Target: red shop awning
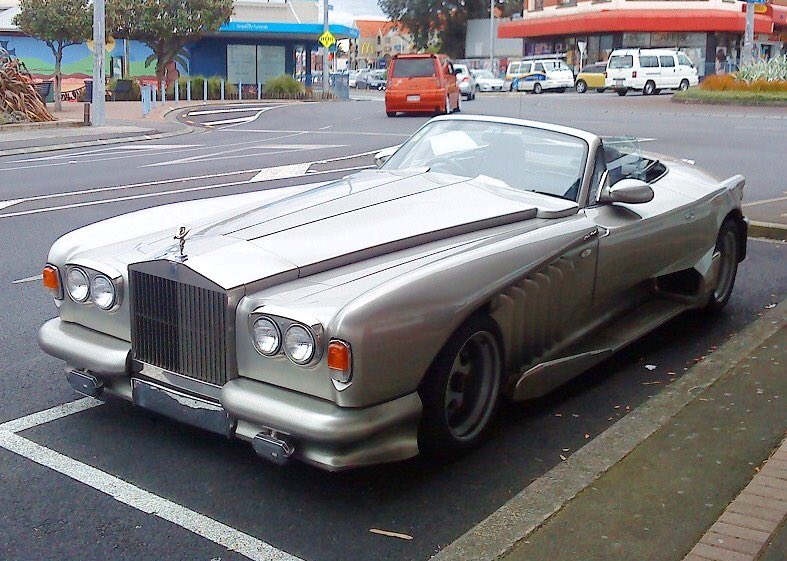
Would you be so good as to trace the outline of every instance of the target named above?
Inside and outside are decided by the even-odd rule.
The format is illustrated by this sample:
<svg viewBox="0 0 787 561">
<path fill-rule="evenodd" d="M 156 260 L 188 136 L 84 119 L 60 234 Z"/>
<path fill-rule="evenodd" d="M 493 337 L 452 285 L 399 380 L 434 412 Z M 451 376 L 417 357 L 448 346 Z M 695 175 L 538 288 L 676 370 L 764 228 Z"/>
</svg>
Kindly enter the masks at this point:
<svg viewBox="0 0 787 561">
<path fill-rule="evenodd" d="M 743 33 L 745 29 L 745 14 L 736 11 L 703 9 L 672 9 L 666 10 L 644 9 L 625 9 L 575 14 L 560 15 L 501 22 L 499 26 L 498 38 L 513 38 L 623 32 L 732 32 Z M 774 18 L 766 15 L 756 15 L 755 20 L 755 33 L 772 33 L 774 29 Z"/>
</svg>

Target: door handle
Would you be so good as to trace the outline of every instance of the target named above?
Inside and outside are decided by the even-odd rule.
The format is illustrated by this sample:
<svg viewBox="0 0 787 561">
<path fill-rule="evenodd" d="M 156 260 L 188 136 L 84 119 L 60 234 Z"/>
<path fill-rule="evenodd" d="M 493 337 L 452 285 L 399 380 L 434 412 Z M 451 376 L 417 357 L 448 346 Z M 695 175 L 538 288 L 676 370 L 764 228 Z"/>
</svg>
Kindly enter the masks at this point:
<svg viewBox="0 0 787 561">
<path fill-rule="evenodd" d="M 695 217 L 695 213 L 690 211 L 685 214 L 685 219 L 688 220 L 693 220 Z"/>
</svg>

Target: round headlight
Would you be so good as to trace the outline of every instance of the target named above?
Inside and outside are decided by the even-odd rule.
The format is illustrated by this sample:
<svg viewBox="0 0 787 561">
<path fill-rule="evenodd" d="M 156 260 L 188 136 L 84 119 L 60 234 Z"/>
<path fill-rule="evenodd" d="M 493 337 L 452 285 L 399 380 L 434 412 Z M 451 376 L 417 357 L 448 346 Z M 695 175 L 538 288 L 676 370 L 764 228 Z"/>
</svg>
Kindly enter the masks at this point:
<svg viewBox="0 0 787 561">
<path fill-rule="evenodd" d="M 114 306 L 116 298 L 116 290 L 113 282 L 107 277 L 103 275 L 97 275 L 93 280 L 91 284 L 91 297 L 94 304 L 99 308 L 103 310 L 109 310 Z"/>
<path fill-rule="evenodd" d="M 306 364 L 313 358 L 315 351 L 315 343 L 314 338 L 309 330 L 299 325 L 292 325 L 286 332 L 284 336 L 284 346 L 287 356 L 294 362 L 298 364 Z"/>
<path fill-rule="evenodd" d="M 89 280 L 87 274 L 81 269 L 77 268 L 73 268 L 68 271 L 66 281 L 67 289 L 70 296 L 75 302 L 85 302 L 88 298 L 90 290 L 89 285 Z"/>
<path fill-rule="evenodd" d="M 276 354 L 280 347 L 280 333 L 278 328 L 274 322 L 266 318 L 260 318 L 255 321 L 253 325 L 253 339 L 256 347 L 261 354 L 268 356 Z"/>
</svg>

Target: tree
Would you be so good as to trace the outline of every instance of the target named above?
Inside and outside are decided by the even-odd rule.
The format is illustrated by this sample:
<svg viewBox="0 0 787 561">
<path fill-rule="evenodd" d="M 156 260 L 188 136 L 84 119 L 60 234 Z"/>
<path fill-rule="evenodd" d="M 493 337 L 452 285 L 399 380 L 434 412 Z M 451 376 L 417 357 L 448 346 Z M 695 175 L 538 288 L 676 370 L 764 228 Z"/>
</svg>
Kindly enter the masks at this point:
<svg viewBox="0 0 787 561">
<path fill-rule="evenodd" d="M 206 33 L 216 30 L 232 16 L 233 0 L 108 0 L 108 28 L 112 29 L 115 36 L 142 41 L 150 47 L 154 54 L 146 61 L 146 65 L 155 60 L 157 81 L 161 86 L 167 65 L 174 61 L 184 63 L 184 48 L 187 44 L 195 42 Z"/>
<path fill-rule="evenodd" d="M 54 77 L 55 85 L 54 97 L 55 101 L 55 110 L 59 112 L 62 108 L 60 96 L 62 80 L 61 71 L 63 52 L 66 47 L 82 43 L 92 35 L 92 7 L 87 0 L 20 0 L 20 13 L 14 18 L 14 23 L 25 34 L 42 40 L 51 50 L 55 59 Z"/>
<path fill-rule="evenodd" d="M 379 0 L 380 9 L 392 20 L 399 23 L 408 30 L 417 49 L 427 49 L 433 42 L 434 35 L 436 34 L 442 46 L 442 51 L 452 57 L 457 58 L 464 57 L 467 23 L 469 19 L 489 17 L 489 2 L 485 0 Z"/>
</svg>

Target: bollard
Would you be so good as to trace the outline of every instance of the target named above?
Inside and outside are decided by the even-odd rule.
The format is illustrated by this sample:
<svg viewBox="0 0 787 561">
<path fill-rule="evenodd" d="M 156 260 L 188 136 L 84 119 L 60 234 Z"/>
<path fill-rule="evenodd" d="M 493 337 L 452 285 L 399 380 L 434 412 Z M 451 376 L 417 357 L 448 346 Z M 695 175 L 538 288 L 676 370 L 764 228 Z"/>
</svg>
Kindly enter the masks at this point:
<svg viewBox="0 0 787 561">
<path fill-rule="evenodd" d="M 191 80 L 189 79 L 186 84 L 187 84 L 187 101 L 191 101 Z"/>
<path fill-rule="evenodd" d="M 242 84 L 240 81 L 238 84 L 238 100 L 242 100 Z"/>
<path fill-rule="evenodd" d="M 161 85 L 161 101 L 162 105 L 165 103 L 166 99 L 166 82 L 162 82 Z"/>
<path fill-rule="evenodd" d="M 207 95 L 208 89 L 208 84 L 207 79 L 203 79 L 203 101 L 207 101 L 208 99 L 208 93 Z"/>
<path fill-rule="evenodd" d="M 224 101 L 225 99 L 225 82 L 223 78 L 221 80 L 221 91 L 220 100 Z"/>
<path fill-rule="evenodd" d="M 258 81 L 257 86 L 257 100 L 261 100 L 262 92 L 261 82 L 260 84 Z"/>
<path fill-rule="evenodd" d="M 152 108 L 156 108 L 157 106 L 157 88 L 152 85 L 148 87 L 150 88 L 151 102 Z"/>
<path fill-rule="evenodd" d="M 91 104 L 87 102 L 84 105 L 83 121 L 83 125 L 87 126 L 91 125 Z"/>
<path fill-rule="evenodd" d="M 175 81 L 174 84 L 174 100 L 176 103 L 179 102 L 179 81 Z"/>
<path fill-rule="evenodd" d="M 142 86 L 140 92 L 141 96 L 142 114 L 143 117 L 147 117 L 150 111 L 149 89 L 148 86 Z"/>
</svg>

